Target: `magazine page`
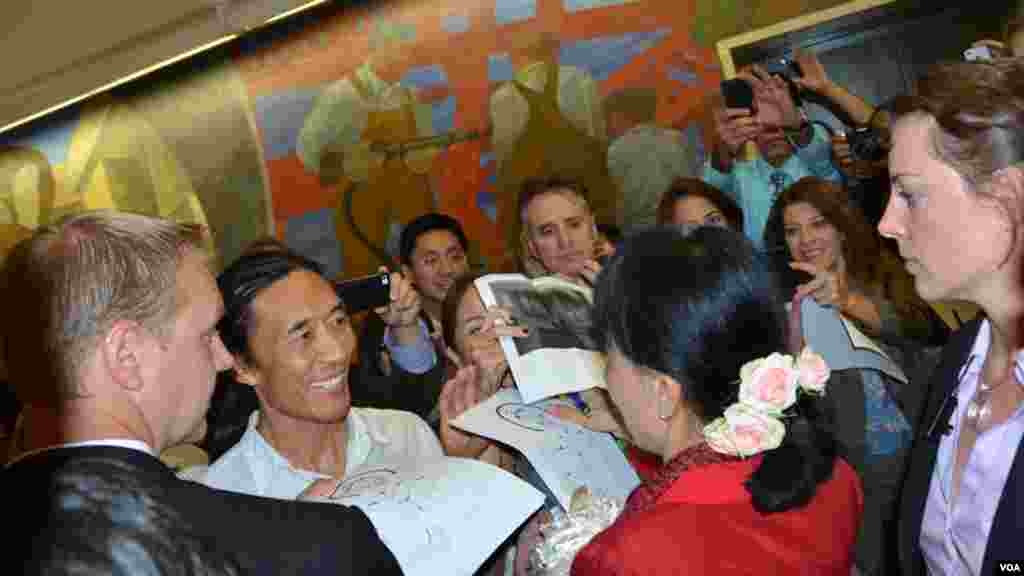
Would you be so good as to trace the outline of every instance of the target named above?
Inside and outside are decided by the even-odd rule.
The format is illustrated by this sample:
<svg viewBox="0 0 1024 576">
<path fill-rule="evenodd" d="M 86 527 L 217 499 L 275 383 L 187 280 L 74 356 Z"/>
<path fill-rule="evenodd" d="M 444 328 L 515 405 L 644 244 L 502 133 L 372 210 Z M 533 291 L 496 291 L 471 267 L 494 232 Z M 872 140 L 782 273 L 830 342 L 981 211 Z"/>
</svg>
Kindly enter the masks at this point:
<svg viewBox="0 0 1024 576">
<path fill-rule="evenodd" d="M 489 399 L 468 410 L 453 421 L 452 425 L 471 433 L 486 437 L 514 447 L 526 457 L 562 507 L 568 511 L 574 491 L 581 486 L 587 487 L 593 495 L 623 501 L 640 482 L 633 468 L 610 434 L 595 432 L 547 414 L 545 410 L 551 401 L 532 404 L 524 403 L 522 396 L 514 389 L 502 389 Z"/>
<path fill-rule="evenodd" d="M 500 342 L 524 402 L 531 403 L 556 395 L 581 391 L 596 387 L 604 388 L 605 355 L 597 346 L 590 332 L 592 317 L 592 297 L 589 290 L 556 278 L 531 279 L 519 274 L 492 274 L 477 279 L 475 284 L 486 307 L 500 306 L 508 309 L 515 320 L 529 328 L 529 336 L 522 338 L 504 337 Z"/>
<path fill-rule="evenodd" d="M 524 522 L 543 505 L 545 497 L 541 492 L 508 472 L 489 464 L 469 459 L 445 457 L 440 459 L 406 463 L 402 466 L 376 466 L 358 471 L 342 480 L 330 497 L 316 499 L 360 508 L 368 516 L 383 541 L 395 556 L 404 574 L 411 576 L 433 576 L 438 574 L 471 575 Z"/>
<path fill-rule="evenodd" d="M 815 302 L 813 298 L 804 298 L 801 302 L 801 320 L 804 342 L 824 358 L 832 370 L 855 368 L 879 370 L 902 382 L 907 383 L 908 379 L 900 366 L 895 362 L 873 341 L 856 328 L 854 324 L 843 318 L 835 309 L 823 307 Z"/>
</svg>

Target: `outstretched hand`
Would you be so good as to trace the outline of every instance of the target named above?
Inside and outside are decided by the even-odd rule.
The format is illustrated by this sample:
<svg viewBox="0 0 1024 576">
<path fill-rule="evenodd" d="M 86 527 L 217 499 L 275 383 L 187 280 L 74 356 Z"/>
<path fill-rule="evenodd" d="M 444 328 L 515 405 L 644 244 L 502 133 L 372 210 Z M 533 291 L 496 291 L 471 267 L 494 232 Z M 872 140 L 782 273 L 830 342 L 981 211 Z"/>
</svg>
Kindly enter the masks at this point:
<svg viewBox="0 0 1024 576">
<path fill-rule="evenodd" d="M 824 95 L 831 85 L 832 81 L 826 72 L 824 67 L 818 59 L 813 53 L 801 50 L 796 53 L 795 57 L 795 61 L 799 66 L 804 76 L 793 78 L 793 81 L 800 87 L 806 90 L 822 95 Z"/>
<path fill-rule="evenodd" d="M 385 324 L 394 328 L 402 328 L 417 325 L 421 306 L 420 296 L 410 280 L 400 273 L 392 272 L 389 279 L 390 295 L 390 300 L 388 305 L 374 309 L 383 320 Z M 387 268 L 381 267 L 378 272 L 387 272 Z"/>
<path fill-rule="evenodd" d="M 477 458 L 492 444 L 487 439 L 461 430 L 451 425 L 451 421 L 488 397 L 483 392 L 481 384 L 481 370 L 475 365 L 470 364 L 458 370 L 453 378 L 445 384 L 439 400 L 441 420 L 440 427 L 440 440 L 446 454 L 450 456 L 469 458 Z"/>
<path fill-rule="evenodd" d="M 833 307 L 843 311 L 847 305 L 849 297 L 849 291 L 848 280 L 844 262 L 841 257 L 835 269 L 830 269 L 807 262 L 791 262 L 790 267 L 795 270 L 801 270 L 813 276 L 811 280 L 798 286 L 796 290 L 795 299 L 801 299 L 806 296 L 811 296 L 820 305 L 824 307 Z"/>
<path fill-rule="evenodd" d="M 736 75 L 749 82 L 754 92 L 757 111 L 757 120 L 764 129 L 794 129 L 800 126 L 802 119 L 790 93 L 789 86 L 780 76 L 770 74 L 757 64 Z"/>
</svg>

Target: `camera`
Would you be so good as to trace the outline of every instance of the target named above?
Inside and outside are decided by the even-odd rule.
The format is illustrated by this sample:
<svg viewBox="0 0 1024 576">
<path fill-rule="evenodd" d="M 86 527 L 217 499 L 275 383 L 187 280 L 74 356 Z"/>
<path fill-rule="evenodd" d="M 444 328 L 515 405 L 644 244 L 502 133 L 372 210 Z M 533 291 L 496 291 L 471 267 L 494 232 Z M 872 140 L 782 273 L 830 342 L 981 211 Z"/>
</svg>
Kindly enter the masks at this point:
<svg viewBox="0 0 1024 576">
<path fill-rule="evenodd" d="M 876 130 L 869 126 L 861 126 L 855 128 L 847 134 L 847 140 L 849 144 L 851 153 L 855 159 L 873 162 L 878 161 L 884 158 L 886 154 L 886 150 L 882 143 L 882 138 Z"/>
<path fill-rule="evenodd" d="M 734 78 L 721 82 L 721 91 L 723 95 L 726 106 L 730 108 L 745 108 L 755 112 L 754 95 L 753 89 L 749 82 L 740 78 Z"/>
<path fill-rule="evenodd" d="M 390 304 L 390 275 L 386 273 L 380 273 L 371 276 L 336 282 L 335 287 L 336 293 L 345 305 L 348 312 L 352 314 Z"/>
</svg>

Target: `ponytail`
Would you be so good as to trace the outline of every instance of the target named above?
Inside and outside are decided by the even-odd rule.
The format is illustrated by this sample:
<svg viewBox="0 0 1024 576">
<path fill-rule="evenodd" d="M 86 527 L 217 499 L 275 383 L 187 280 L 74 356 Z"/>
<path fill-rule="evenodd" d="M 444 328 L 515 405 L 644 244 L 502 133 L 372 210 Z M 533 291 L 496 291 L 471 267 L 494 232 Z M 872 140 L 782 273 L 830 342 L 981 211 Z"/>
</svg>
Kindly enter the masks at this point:
<svg viewBox="0 0 1024 576">
<path fill-rule="evenodd" d="M 822 397 L 803 394 L 796 404 L 796 415 L 786 419 L 786 434 L 781 445 L 777 448 L 764 453 L 761 464 L 744 485 L 750 493 L 755 510 L 763 514 L 782 512 L 806 505 L 815 494 L 817 486 L 830 478 L 837 452 L 832 423 L 831 405 Z"/>
</svg>

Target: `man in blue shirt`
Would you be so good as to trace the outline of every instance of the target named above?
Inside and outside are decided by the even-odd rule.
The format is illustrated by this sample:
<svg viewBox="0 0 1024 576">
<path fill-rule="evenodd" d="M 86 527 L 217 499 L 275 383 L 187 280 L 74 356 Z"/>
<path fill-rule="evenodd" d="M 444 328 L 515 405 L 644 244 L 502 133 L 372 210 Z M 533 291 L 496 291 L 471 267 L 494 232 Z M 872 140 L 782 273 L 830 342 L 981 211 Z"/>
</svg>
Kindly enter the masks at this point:
<svg viewBox="0 0 1024 576">
<path fill-rule="evenodd" d="M 836 181 L 842 178 L 832 162 L 830 137 L 822 127 L 808 122 L 794 102 L 786 82 L 779 76 L 771 76 L 758 66 L 736 76 L 749 82 L 755 91 L 755 109 L 721 107 L 715 110 L 714 116 L 718 142 L 705 162 L 702 171 L 703 180 L 735 198 L 743 211 L 747 236 L 757 245 L 761 247 L 764 228 L 776 196 L 799 179 L 810 176 Z M 743 159 L 743 146 L 748 142 L 755 142 L 759 154 L 750 159 Z"/>
</svg>

